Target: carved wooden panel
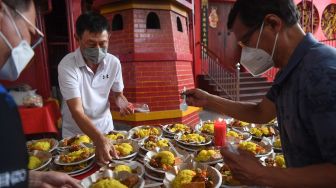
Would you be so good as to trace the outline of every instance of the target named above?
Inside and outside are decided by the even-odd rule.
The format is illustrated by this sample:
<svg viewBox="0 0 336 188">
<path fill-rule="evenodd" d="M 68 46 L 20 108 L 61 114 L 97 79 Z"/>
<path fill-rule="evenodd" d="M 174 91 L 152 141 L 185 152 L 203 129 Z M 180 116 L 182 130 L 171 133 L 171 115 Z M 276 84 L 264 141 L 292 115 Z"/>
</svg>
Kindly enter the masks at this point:
<svg viewBox="0 0 336 188">
<path fill-rule="evenodd" d="M 336 4 L 329 4 L 324 10 L 322 16 L 321 23 L 321 27 L 324 34 L 328 39 L 332 39 L 336 38 Z"/>
<path fill-rule="evenodd" d="M 317 8 L 309 1 L 305 0 L 302 0 L 297 6 L 301 16 L 300 19 L 300 23 L 303 28 L 304 31 L 313 33 L 316 32 L 317 29 L 319 24 L 319 16 Z"/>
</svg>

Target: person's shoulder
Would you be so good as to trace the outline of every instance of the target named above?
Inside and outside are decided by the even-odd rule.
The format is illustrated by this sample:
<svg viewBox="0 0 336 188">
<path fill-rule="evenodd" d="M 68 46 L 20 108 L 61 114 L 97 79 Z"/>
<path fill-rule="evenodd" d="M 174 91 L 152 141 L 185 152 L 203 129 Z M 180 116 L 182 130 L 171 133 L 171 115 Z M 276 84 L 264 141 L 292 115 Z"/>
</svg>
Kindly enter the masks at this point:
<svg viewBox="0 0 336 188">
<path fill-rule="evenodd" d="M 116 66 L 119 70 L 121 68 L 121 64 L 119 59 L 115 56 L 109 53 L 107 53 L 106 58 L 105 58 L 108 65 L 108 67 L 112 68 L 110 69 L 115 69 Z"/>
<path fill-rule="evenodd" d="M 311 66 L 315 67 L 316 66 L 320 66 L 318 67 L 324 66 L 328 67 L 331 65 L 335 66 L 336 64 L 336 48 L 320 43 L 317 43 L 313 46 L 312 47 L 307 54 L 308 55 L 304 58 L 308 61 L 312 61 Z"/>
<path fill-rule="evenodd" d="M 120 60 L 114 55 L 109 53 L 107 53 L 106 58 L 107 61 L 112 63 L 116 63 L 120 64 Z"/>
<path fill-rule="evenodd" d="M 58 66 L 61 67 L 66 66 L 70 66 L 75 63 L 75 61 L 76 51 L 74 52 L 69 53 L 63 57 Z"/>
</svg>

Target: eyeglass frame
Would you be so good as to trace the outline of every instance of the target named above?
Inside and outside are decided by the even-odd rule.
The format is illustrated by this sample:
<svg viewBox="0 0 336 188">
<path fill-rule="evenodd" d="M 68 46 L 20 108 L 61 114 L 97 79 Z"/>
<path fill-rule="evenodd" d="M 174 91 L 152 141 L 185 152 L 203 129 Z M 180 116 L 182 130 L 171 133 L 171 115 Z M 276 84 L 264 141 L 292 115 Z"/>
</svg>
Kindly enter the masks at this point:
<svg viewBox="0 0 336 188">
<path fill-rule="evenodd" d="M 238 41 L 239 46 L 244 47 L 242 46 L 247 46 L 247 45 L 255 31 L 256 31 L 260 28 L 261 24 L 257 24 L 245 33 L 242 38 L 243 40 Z"/>
</svg>

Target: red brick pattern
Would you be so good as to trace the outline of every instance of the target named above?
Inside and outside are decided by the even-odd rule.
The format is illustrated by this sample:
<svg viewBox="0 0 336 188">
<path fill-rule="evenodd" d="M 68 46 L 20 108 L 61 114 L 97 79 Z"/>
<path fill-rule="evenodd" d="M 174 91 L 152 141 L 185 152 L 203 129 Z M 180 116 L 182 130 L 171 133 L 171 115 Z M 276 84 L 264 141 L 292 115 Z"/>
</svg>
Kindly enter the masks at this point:
<svg viewBox="0 0 336 188">
<path fill-rule="evenodd" d="M 130 102 L 145 103 L 149 105 L 151 111 L 156 111 L 173 110 L 178 109 L 181 102 L 180 94 L 184 86 L 188 88 L 193 88 L 194 84 L 192 68 L 192 55 L 190 49 L 187 22 L 187 18 L 172 11 L 164 10 L 132 9 L 111 13 L 104 15 L 112 22 L 114 14 L 121 14 L 123 18 L 123 30 L 119 31 L 112 31 L 109 46 L 109 52 L 120 58 L 122 64 L 123 74 L 123 78 L 125 86 L 124 93 Z M 149 121 L 150 122 L 141 122 L 147 124 L 153 124 L 179 122 L 186 122 L 192 124 L 199 121 L 197 113 L 181 118 L 174 119 Z M 147 16 L 151 11 L 158 15 L 160 22 L 160 29 L 146 29 L 146 20 Z M 183 32 L 177 31 L 177 17 L 181 18 Z M 117 109 L 112 105 L 113 111 Z"/>
</svg>

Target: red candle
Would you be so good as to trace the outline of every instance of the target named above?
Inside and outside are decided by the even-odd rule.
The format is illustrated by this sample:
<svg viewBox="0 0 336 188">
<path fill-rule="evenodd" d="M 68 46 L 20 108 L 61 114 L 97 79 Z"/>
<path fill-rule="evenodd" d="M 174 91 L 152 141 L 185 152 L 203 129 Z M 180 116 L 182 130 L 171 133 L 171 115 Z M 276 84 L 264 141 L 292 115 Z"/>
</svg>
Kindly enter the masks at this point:
<svg viewBox="0 0 336 188">
<path fill-rule="evenodd" d="M 214 121 L 214 142 L 215 146 L 225 146 L 226 138 L 227 129 L 226 128 L 226 123 L 223 119 L 219 119 Z"/>
</svg>

